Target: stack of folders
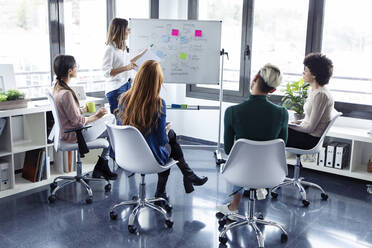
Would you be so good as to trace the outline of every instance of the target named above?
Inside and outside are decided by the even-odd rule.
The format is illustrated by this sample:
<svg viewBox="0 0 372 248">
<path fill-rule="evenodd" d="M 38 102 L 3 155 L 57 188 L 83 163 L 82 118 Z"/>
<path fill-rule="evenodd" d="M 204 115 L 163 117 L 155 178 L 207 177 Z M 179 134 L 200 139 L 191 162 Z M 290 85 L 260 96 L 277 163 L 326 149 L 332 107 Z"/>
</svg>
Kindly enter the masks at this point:
<svg viewBox="0 0 372 248">
<path fill-rule="evenodd" d="M 41 149 L 39 149 L 35 150 L 27 151 L 25 157 L 24 164 L 22 172 L 22 176 L 26 179 L 32 182 L 37 182 L 47 178 L 48 174 L 47 170 L 47 161 L 46 154 L 45 150 Z"/>
<path fill-rule="evenodd" d="M 322 147 L 318 155 L 318 159 L 317 161 L 319 166 L 321 166 L 338 169 L 342 169 L 347 167 L 349 162 L 350 149 L 350 145 L 345 143 L 336 143 L 334 142 L 329 144 L 325 147 Z"/>
</svg>

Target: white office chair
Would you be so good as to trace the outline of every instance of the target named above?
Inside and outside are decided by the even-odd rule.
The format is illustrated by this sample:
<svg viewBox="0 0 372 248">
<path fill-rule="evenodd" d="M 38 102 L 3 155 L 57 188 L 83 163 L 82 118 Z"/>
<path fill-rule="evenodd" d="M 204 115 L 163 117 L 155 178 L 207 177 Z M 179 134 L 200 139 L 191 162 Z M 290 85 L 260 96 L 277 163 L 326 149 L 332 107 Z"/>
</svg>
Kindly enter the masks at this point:
<svg viewBox="0 0 372 248">
<path fill-rule="evenodd" d="M 308 154 L 315 154 L 319 152 L 323 144 L 323 142 L 327 133 L 338 117 L 343 114 L 339 112 L 334 113 L 332 118 L 317 144 L 314 148 L 307 150 L 295 148 L 287 147 L 285 151 L 296 154 L 296 164 L 294 168 L 294 178 L 286 178 L 284 182 L 278 185 L 272 189 L 271 194 L 272 198 L 277 198 L 278 194 L 276 191 L 281 187 L 289 185 L 292 185 L 298 189 L 300 194 L 302 198 L 302 204 L 306 207 L 311 203 L 307 199 L 306 192 L 303 186 L 309 186 L 317 188 L 321 191 L 321 197 L 323 200 L 327 200 L 328 196 L 324 190 L 318 185 L 314 183 L 303 181 L 304 177 L 300 177 L 300 171 L 302 167 L 301 159 L 301 155 Z"/>
<path fill-rule="evenodd" d="M 135 233 L 137 229 L 134 222 L 140 210 L 145 207 L 148 207 L 160 213 L 164 216 L 166 226 L 170 229 L 173 225 L 173 221 L 168 215 L 171 209 L 166 199 L 162 198 L 154 198 L 146 199 L 145 183 L 145 175 L 159 173 L 164 171 L 179 162 L 171 159 L 166 165 L 162 166 L 158 163 L 142 134 L 135 127 L 129 126 L 106 125 L 112 146 L 115 152 L 116 162 L 118 166 L 128 171 L 141 174 L 141 181 L 139 188 L 138 197 L 128 201 L 121 202 L 113 206 L 110 210 L 110 218 L 114 220 L 118 215 L 115 211 L 116 208 L 120 206 L 127 206 L 134 205 L 134 207 L 128 221 L 128 231 L 131 233 Z M 154 204 L 154 202 L 158 202 L 163 200 L 168 208 L 165 209 Z"/>
<path fill-rule="evenodd" d="M 244 216 L 239 214 L 231 214 L 223 216 L 219 221 L 220 227 L 224 227 L 219 236 L 219 241 L 224 244 L 227 242 L 226 232 L 236 227 L 249 224 L 255 231 L 259 246 L 264 248 L 264 238 L 257 224 L 269 225 L 277 227 L 282 231 L 281 240 L 283 242 L 287 241 L 288 235 L 284 228 L 279 224 L 270 221 L 264 220 L 262 215 L 255 212 L 255 190 L 261 188 L 270 188 L 282 182 L 288 173 L 285 154 L 285 145 L 283 140 L 279 139 L 267 141 L 255 141 L 244 139 L 238 139 L 235 143 L 225 164 L 221 169 L 221 173 L 228 182 L 234 185 L 243 187 L 249 189 L 248 215 Z M 228 215 L 239 219 L 225 226 Z"/>
<path fill-rule="evenodd" d="M 83 138 L 83 142 L 77 143 L 69 143 L 65 142 L 60 139 L 60 132 L 61 128 L 60 121 L 57 108 L 53 97 L 50 91 L 47 95 L 52 109 L 53 118 L 55 122 L 54 127 L 54 137 L 53 139 L 54 143 L 54 147 L 56 151 L 73 151 L 76 157 L 76 176 L 60 176 L 54 179 L 50 186 L 51 190 L 51 194 L 48 198 L 50 203 L 54 203 L 56 200 L 56 192 L 66 186 L 73 183 L 79 183 L 87 190 L 88 194 L 88 198 L 86 199 L 86 203 L 92 203 L 93 199 L 93 194 L 91 189 L 87 182 L 92 181 L 107 181 L 107 184 L 105 186 L 105 191 L 107 192 L 111 190 L 111 185 L 108 180 L 97 178 L 88 177 L 88 175 L 82 175 L 82 167 L 81 158 L 91 149 L 109 148 L 109 144 L 107 140 L 103 138 L 96 139 L 96 140 L 85 143 Z M 81 131 L 90 127 L 91 126 L 83 126 L 85 127 L 70 129 L 72 130 L 64 130 L 65 133 L 70 132 L 76 132 L 77 136 L 82 135 Z M 60 180 L 65 180 L 61 185 L 56 184 Z"/>
</svg>

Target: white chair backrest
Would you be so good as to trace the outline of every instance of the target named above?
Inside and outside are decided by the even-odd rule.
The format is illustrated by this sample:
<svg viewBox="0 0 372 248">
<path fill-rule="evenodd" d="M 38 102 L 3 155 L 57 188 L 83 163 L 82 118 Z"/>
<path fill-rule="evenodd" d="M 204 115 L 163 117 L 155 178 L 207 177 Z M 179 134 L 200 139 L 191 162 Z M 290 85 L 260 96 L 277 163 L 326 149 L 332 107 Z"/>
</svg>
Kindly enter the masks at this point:
<svg viewBox="0 0 372 248">
<path fill-rule="evenodd" d="M 146 174 L 159 173 L 160 165 L 155 158 L 151 150 L 143 136 L 136 127 L 128 126 L 121 126 L 117 125 L 107 124 L 107 128 L 110 140 L 110 142 L 113 146 L 115 153 L 115 159 L 117 164 L 124 169 L 135 173 Z"/>
<path fill-rule="evenodd" d="M 61 128 L 60 121 L 58 113 L 58 110 L 53 96 L 51 92 L 48 92 L 47 95 L 49 101 L 51 106 L 53 118 L 54 118 L 54 145 L 55 151 L 59 151 L 58 150 L 60 143 L 60 132 Z"/>
<path fill-rule="evenodd" d="M 332 115 L 332 117 L 327 127 L 323 133 L 319 141 L 315 147 L 310 150 L 309 149 L 309 153 L 311 150 L 311 153 L 315 153 L 319 152 L 323 144 L 323 142 L 328 132 L 335 122 L 337 118 L 341 116 L 343 114 L 340 112 L 333 112 Z"/>
<path fill-rule="evenodd" d="M 225 164 L 221 169 L 222 175 L 225 177 L 227 181 L 234 185 L 250 188 L 272 188 L 283 182 L 288 172 L 285 154 L 285 144 L 283 140 L 278 139 L 267 141 L 254 141 L 246 139 L 238 139 L 235 143 Z"/>
</svg>

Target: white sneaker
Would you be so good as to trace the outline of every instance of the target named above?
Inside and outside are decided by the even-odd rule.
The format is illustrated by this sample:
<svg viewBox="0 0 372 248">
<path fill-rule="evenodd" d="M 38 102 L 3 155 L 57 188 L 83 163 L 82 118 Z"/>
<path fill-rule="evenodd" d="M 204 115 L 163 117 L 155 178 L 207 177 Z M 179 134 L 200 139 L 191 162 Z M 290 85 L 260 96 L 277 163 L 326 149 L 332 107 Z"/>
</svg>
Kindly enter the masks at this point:
<svg viewBox="0 0 372 248">
<path fill-rule="evenodd" d="M 268 193 L 266 189 L 264 188 L 259 188 L 261 189 L 256 189 L 256 196 L 257 200 L 261 200 L 265 199 Z"/>
<path fill-rule="evenodd" d="M 216 208 L 217 212 L 220 212 L 226 216 L 227 214 L 227 218 L 232 221 L 236 221 L 238 219 L 235 217 L 230 215 L 233 214 L 237 214 L 238 212 L 238 210 L 233 210 L 235 211 L 230 210 L 228 207 L 229 204 L 226 205 L 218 205 Z"/>
</svg>

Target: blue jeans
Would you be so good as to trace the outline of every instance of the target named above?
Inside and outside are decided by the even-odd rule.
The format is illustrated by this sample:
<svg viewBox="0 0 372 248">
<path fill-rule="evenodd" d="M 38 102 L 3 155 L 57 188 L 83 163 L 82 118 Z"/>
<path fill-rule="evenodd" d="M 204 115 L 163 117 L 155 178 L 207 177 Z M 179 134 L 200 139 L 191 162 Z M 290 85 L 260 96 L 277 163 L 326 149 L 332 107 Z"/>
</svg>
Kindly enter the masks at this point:
<svg viewBox="0 0 372 248">
<path fill-rule="evenodd" d="M 118 89 L 111 91 L 106 94 L 106 97 L 109 103 L 110 107 L 110 111 L 113 115 L 115 110 L 116 109 L 118 108 L 118 100 L 121 94 L 126 92 L 131 88 L 132 84 L 132 80 L 130 79 L 128 79 L 128 81 L 120 87 Z M 110 147 L 109 152 L 109 156 L 115 160 L 115 154 L 111 146 Z"/>
<path fill-rule="evenodd" d="M 113 115 L 115 109 L 118 108 L 118 100 L 121 94 L 126 92 L 131 88 L 132 84 L 132 80 L 131 79 L 127 79 L 129 80 L 120 87 L 119 88 L 109 92 L 106 95 L 108 101 L 110 106 L 110 111 Z"/>
</svg>

